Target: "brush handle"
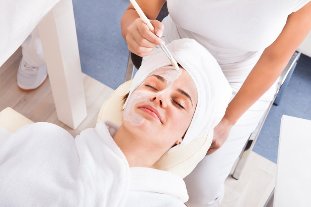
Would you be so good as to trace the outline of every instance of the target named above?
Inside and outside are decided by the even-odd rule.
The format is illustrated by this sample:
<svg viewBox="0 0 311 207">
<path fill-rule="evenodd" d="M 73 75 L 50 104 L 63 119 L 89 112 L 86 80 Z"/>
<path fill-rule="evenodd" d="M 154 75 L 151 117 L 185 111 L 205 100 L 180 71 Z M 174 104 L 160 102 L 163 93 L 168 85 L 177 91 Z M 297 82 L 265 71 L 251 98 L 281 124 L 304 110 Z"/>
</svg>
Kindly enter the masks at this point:
<svg viewBox="0 0 311 207">
<path fill-rule="evenodd" d="M 131 3 L 135 9 L 139 16 L 142 21 L 146 24 L 149 29 L 149 30 L 154 31 L 154 28 L 150 21 L 146 16 L 135 0 L 130 0 Z M 171 62 L 175 69 L 179 70 L 178 64 L 177 64 L 176 60 L 175 60 L 170 52 L 165 45 L 164 42 L 161 42 L 161 47 L 164 52 Z"/>
</svg>

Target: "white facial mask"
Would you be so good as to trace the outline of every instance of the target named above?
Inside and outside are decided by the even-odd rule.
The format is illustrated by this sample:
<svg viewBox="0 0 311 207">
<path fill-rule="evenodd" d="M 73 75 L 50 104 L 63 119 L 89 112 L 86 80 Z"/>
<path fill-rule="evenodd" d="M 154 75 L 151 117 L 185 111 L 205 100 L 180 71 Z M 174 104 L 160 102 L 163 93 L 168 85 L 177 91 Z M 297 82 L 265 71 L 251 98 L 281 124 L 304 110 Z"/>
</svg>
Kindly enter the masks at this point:
<svg viewBox="0 0 311 207">
<path fill-rule="evenodd" d="M 151 93 L 147 91 L 134 91 L 128 98 L 127 104 L 124 110 L 123 116 L 124 120 L 136 126 L 138 126 L 142 124 L 144 120 L 142 116 L 138 113 L 135 111 L 135 107 L 137 104 L 138 103 L 146 102 L 146 104 L 149 100 L 151 95 Z"/>
<path fill-rule="evenodd" d="M 181 70 L 177 70 L 172 66 L 165 66 L 159 69 L 155 72 L 153 74 L 159 75 L 163 77 L 167 82 L 168 87 L 172 85 L 174 81 L 178 79 L 180 76 L 182 72 Z"/>
<path fill-rule="evenodd" d="M 138 126 L 142 124 L 144 120 L 144 119 L 140 114 L 135 111 L 135 106 L 139 103 L 148 103 L 152 97 L 153 96 L 158 96 L 163 93 L 169 92 L 172 88 L 174 81 L 178 79 L 181 74 L 181 70 L 177 70 L 172 66 L 167 66 L 160 69 L 159 69 L 154 73 L 150 74 L 152 75 L 156 74 L 162 76 L 166 81 L 166 88 L 156 94 L 153 92 L 145 90 L 141 91 L 141 90 L 137 91 L 135 90 L 128 98 L 126 107 L 125 107 L 123 116 L 124 120 L 136 126 Z"/>
</svg>

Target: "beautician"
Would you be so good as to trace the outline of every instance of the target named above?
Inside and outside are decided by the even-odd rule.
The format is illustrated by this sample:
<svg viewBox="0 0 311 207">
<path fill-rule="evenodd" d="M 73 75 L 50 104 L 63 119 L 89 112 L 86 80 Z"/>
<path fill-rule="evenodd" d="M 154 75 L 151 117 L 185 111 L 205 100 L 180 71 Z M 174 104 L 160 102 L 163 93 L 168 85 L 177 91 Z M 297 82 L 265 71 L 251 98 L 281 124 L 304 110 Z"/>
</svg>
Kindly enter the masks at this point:
<svg viewBox="0 0 311 207">
<path fill-rule="evenodd" d="M 155 31 L 149 31 L 147 27 L 138 16 L 131 4 L 123 15 L 121 22 L 122 34 L 128 45 L 130 51 L 142 57 L 151 53 L 153 48 L 163 40 L 167 42 L 180 38 L 191 38 L 195 39 L 207 48 L 219 63 L 234 92 L 232 99 L 223 118 L 214 130 L 213 144 L 204 159 L 189 176 L 185 179 L 189 193 L 189 206 L 218 206 L 223 196 L 224 190 L 224 183 L 234 163 L 250 135 L 255 129 L 276 92 L 276 81 L 288 62 L 291 56 L 309 32 L 311 27 L 311 5 L 310 0 L 296 0 L 268 1 L 264 0 L 244 1 L 168 0 L 167 4 L 169 15 L 161 22 L 155 20 L 165 2 L 164 0 L 141 0 L 137 2 L 155 27 Z"/>
</svg>

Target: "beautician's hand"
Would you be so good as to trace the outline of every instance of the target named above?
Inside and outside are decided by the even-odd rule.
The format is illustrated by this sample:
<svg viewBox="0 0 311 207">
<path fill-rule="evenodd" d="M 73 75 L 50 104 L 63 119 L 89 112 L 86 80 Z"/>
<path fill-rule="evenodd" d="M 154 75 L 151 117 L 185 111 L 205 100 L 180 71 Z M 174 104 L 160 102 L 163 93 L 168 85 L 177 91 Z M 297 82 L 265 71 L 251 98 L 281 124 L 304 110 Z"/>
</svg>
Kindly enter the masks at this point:
<svg viewBox="0 0 311 207">
<path fill-rule="evenodd" d="M 154 27 L 154 31 L 150 31 L 146 24 L 139 18 L 137 18 L 132 24 L 128 26 L 127 31 L 125 38 L 128 45 L 128 49 L 132 52 L 142 57 L 146 56 L 151 53 L 152 49 L 156 46 L 160 44 L 162 40 L 159 38 L 161 37 L 163 33 L 164 27 L 162 23 L 156 20 L 151 20 L 151 23 Z"/>
<path fill-rule="evenodd" d="M 228 137 L 228 136 L 233 125 L 224 117 L 220 122 L 214 129 L 214 134 L 213 141 L 210 148 L 209 149 L 207 153 L 208 154 L 210 154 L 214 152 L 221 147 Z"/>
</svg>

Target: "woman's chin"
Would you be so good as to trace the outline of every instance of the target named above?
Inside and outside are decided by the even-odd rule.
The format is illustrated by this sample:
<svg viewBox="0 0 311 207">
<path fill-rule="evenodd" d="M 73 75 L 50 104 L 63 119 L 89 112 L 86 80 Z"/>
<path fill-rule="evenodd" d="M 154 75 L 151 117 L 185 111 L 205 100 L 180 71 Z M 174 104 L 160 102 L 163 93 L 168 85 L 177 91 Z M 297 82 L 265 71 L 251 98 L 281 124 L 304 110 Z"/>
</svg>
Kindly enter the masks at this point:
<svg viewBox="0 0 311 207">
<path fill-rule="evenodd" d="M 158 133 L 159 131 L 159 129 L 157 125 L 154 120 L 142 119 L 138 121 L 132 121 L 124 120 L 123 124 L 129 129 L 131 129 L 137 131 L 137 130 L 139 131 L 151 135 L 149 134 Z"/>
<path fill-rule="evenodd" d="M 136 116 L 138 115 L 134 116 L 123 116 L 123 120 L 122 120 L 124 124 L 131 126 L 136 127 L 143 125 L 144 121 L 144 118 L 140 116 Z"/>
</svg>

